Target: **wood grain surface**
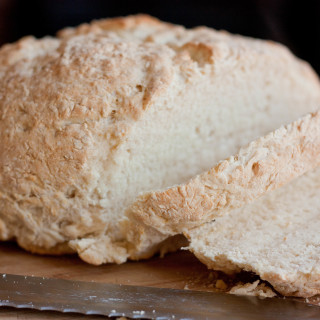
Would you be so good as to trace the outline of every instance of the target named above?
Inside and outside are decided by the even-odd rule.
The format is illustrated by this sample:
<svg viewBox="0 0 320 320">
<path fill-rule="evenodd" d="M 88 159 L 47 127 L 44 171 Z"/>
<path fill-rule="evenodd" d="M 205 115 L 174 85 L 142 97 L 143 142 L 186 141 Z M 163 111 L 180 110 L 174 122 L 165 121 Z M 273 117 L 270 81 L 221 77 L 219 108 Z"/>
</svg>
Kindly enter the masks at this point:
<svg viewBox="0 0 320 320">
<path fill-rule="evenodd" d="M 209 278 L 212 279 L 212 273 L 188 251 L 181 251 L 174 254 L 169 254 L 163 258 L 156 257 L 145 261 L 137 262 L 130 262 L 120 265 L 112 264 L 108 264 L 100 266 L 93 266 L 85 263 L 76 256 L 48 256 L 32 255 L 19 248 L 14 244 L 0 244 L 0 273 L 8 273 L 22 275 L 31 275 L 35 276 L 97 282 L 158 287 L 169 288 L 183 289 L 187 286 L 196 290 L 210 290 L 210 282 Z"/>
</svg>

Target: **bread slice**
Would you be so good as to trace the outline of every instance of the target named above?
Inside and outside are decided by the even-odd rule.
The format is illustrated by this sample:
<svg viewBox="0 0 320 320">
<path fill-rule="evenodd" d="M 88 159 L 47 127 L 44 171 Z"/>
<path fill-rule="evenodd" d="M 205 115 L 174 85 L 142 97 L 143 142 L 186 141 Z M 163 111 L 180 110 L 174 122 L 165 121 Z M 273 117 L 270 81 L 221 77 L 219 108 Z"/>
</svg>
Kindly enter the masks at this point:
<svg viewBox="0 0 320 320">
<path fill-rule="evenodd" d="M 218 218 L 212 222 L 188 231 L 187 235 L 190 240 L 189 248 L 196 256 L 210 268 L 228 273 L 234 273 L 243 270 L 255 272 L 264 280 L 268 281 L 275 289 L 283 295 L 304 297 L 320 294 L 320 195 L 320 166 L 314 170 L 307 173 L 288 184 L 239 209 L 231 210 L 228 214 Z"/>
<path fill-rule="evenodd" d="M 320 165 L 320 110 L 319 110 L 273 132 L 252 142 L 248 146 L 241 148 L 238 154 L 220 162 L 210 170 L 195 177 L 188 182 L 162 191 L 143 194 L 129 209 L 127 213 L 130 222 L 137 221 L 128 233 L 128 239 L 135 244 L 133 251 L 132 258 L 137 258 L 144 255 L 154 245 L 158 245 L 160 241 L 172 235 L 181 234 L 187 230 L 213 220 L 217 217 L 235 208 L 239 208 L 266 193 L 277 188 L 308 171 Z"/>
<path fill-rule="evenodd" d="M 238 148 L 286 123 L 318 108 L 320 99 L 319 79 L 309 66 L 296 58 L 284 47 L 275 43 L 232 35 L 203 27 L 188 30 L 180 26 L 171 25 L 146 16 L 102 20 L 62 31 L 56 38 L 47 37 L 39 40 L 28 37 L 0 49 L 0 240 L 15 239 L 24 249 L 40 253 L 57 253 L 76 252 L 88 263 L 124 262 L 133 250 L 127 239 L 128 230 L 120 221 L 126 220 L 125 211 L 135 200 L 138 194 L 184 183 L 194 176 L 211 168 L 214 164 L 236 152 Z M 151 242 L 157 237 L 156 233 L 151 235 Z"/>
</svg>

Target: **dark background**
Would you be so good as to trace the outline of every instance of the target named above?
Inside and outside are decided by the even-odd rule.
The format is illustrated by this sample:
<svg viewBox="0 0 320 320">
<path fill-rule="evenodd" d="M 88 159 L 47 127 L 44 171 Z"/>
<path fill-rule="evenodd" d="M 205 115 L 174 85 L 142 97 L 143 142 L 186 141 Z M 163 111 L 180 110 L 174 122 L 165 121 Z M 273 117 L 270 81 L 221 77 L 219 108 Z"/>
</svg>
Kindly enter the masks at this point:
<svg viewBox="0 0 320 320">
<path fill-rule="evenodd" d="M 203 25 L 226 30 L 235 33 L 278 41 L 286 45 L 298 56 L 308 61 L 320 75 L 320 0 L 295 1 L 291 0 L 215 0 L 209 1 L 197 0 L 193 1 L 185 0 L 140 1 L 104 0 L 0 0 L 0 44 L 14 41 L 25 35 L 32 34 L 39 37 L 49 34 L 53 35 L 58 30 L 66 26 L 74 26 L 93 19 L 140 13 L 147 13 L 167 21 L 184 25 L 188 27 Z"/>
</svg>

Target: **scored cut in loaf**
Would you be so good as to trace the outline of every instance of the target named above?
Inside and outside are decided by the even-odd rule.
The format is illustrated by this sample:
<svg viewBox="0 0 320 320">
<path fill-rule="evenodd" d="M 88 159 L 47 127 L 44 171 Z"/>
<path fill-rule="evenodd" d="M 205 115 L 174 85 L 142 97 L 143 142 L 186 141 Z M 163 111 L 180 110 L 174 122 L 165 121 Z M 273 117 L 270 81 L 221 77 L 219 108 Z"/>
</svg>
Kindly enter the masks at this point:
<svg viewBox="0 0 320 320">
<path fill-rule="evenodd" d="M 141 15 L 132 17 L 103 20 L 64 30 L 55 38 L 49 37 L 37 40 L 31 37 L 3 46 L 0 52 L 0 240 L 15 239 L 24 249 L 39 253 L 59 253 L 77 252 L 82 259 L 90 263 L 123 262 L 130 256 L 134 257 L 135 244 L 127 240 L 133 223 L 124 214 L 140 193 L 157 190 L 184 183 L 194 176 L 211 168 L 215 163 L 233 154 L 243 145 L 318 108 L 320 99 L 319 79 L 308 64 L 297 59 L 283 46 L 270 42 L 237 36 L 203 27 L 189 29 L 161 22 L 156 19 Z M 164 239 L 156 232 L 150 235 L 150 242 Z M 144 254 L 149 257 L 154 247 Z M 169 249 L 174 241 L 165 244 Z"/>
<path fill-rule="evenodd" d="M 263 196 L 259 199 L 238 209 L 231 210 L 229 214 L 219 217 L 214 221 L 187 231 L 186 234 L 190 241 L 189 248 L 198 258 L 210 268 L 228 273 L 235 273 L 243 270 L 255 272 L 264 280 L 268 281 L 277 291 L 284 295 L 305 297 L 320 294 L 320 166 L 286 185 Z"/>
</svg>

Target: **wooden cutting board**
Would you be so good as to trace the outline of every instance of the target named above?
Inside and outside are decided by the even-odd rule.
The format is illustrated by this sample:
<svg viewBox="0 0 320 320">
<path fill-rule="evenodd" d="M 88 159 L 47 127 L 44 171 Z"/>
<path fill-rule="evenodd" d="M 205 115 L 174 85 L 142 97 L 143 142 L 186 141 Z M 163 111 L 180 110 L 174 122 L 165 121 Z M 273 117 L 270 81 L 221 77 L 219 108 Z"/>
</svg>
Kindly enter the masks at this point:
<svg viewBox="0 0 320 320">
<path fill-rule="evenodd" d="M 249 274 L 242 275 L 238 278 L 230 279 L 221 273 L 208 270 L 204 264 L 200 263 L 189 251 L 182 251 L 168 255 L 163 258 L 156 257 L 149 260 L 138 262 L 130 262 L 120 265 L 110 264 L 99 266 L 95 266 L 89 265 L 80 260 L 77 256 L 42 256 L 29 254 L 21 249 L 16 245 L 12 243 L 0 243 L 0 273 L 8 273 L 22 275 L 31 275 L 45 277 L 97 282 L 169 288 L 192 290 L 211 291 L 224 291 L 229 288 L 240 279 L 245 282 L 248 281 L 253 282 L 257 277 Z M 17 310 L 13 308 L 0 308 L 0 319 L 16 320 L 17 319 L 35 320 L 42 319 L 106 319 L 105 317 L 93 316 L 87 316 L 64 314 L 53 312 L 42 312 L 27 310 Z M 223 280 L 227 287 L 221 287 L 221 281 L 219 281 L 219 289 L 215 288 L 217 279 Z"/>
<path fill-rule="evenodd" d="M 188 251 L 181 251 L 173 254 L 169 254 L 163 258 L 156 257 L 147 261 L 137 262 L 130 262 L 120 265 L 111 264 L 100 266 L 95 266 L 89 265 L 80 260 L 77 256 L 45 256 L 33 255 L 26 252 L 13 243 L 0 243 L 0 273 L 8 273 L 22 275 L 32 275 L 36 276 L 98 282 L 158 287 L 212 291 L 217 291 L 214 285 L 216 279 L 221 276 L 219 274 L 209 270 L 201 263 Z M 65 315 L 54 312 L 41 312 L 26 310 L 18 310 L 11 308 L 0 308 L 0 319 L 55 319 L 105 319 L 105 317 L 72 315 Z"/>
<path fill-rule="evenodd" d="M 0 244 L 0 273 L 8 273 L 22 275 L 32 275 L 36 276 L 86 281 L 94 281 L 98 282 L 122 284 L 183 289 L 187 286 L 188 288 L 196 290 L 210 290 L 209 278 L 212 279 L 212 273 L 188 251 L 181 251 L 173 254 L 169 254 L 163 258 L 158 257 L 140 262 L 128 262 L 122 265 L 110 264 L 99 266 L 93 266 L 85 263 L 76 256 L 47 256 L 33 255 L 21 249 L 16 245 L 12 243 Z"/>
</svg>

